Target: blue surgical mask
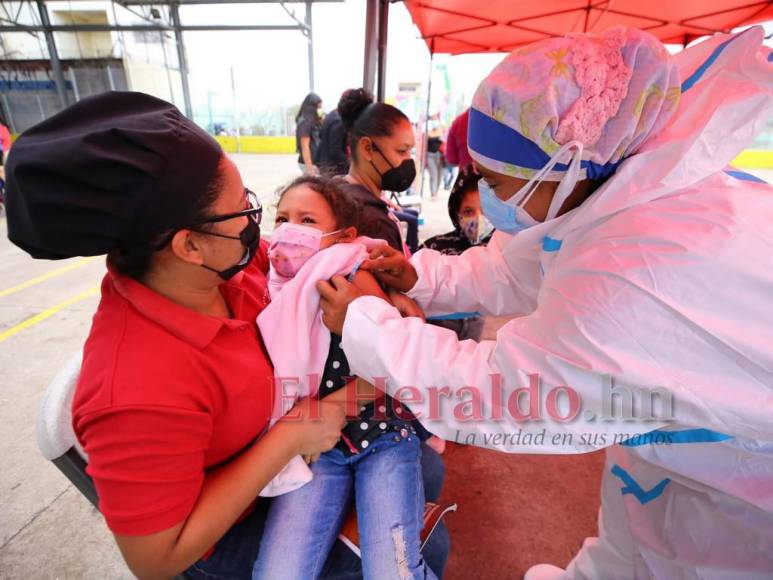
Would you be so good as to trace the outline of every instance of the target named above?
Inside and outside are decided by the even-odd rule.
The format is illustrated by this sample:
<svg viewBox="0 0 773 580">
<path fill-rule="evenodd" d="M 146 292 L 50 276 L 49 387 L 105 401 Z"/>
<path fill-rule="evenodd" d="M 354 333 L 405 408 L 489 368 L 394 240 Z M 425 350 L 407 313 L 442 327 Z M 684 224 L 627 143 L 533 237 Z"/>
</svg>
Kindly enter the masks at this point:
<svg viewBox="0 0 773 580">
<path fill-rule="evenodd" d="M 558 162 L 573 150 L 571 163 L 559 184 L 549 206 L 545 222 L 555 218 L 566 200 L 572 192 L 579 179 L 583 149 L 582 144 L 577 141 L 570 141 L 561 146 L 553 155 L 546 165 L 540 170 L 520 189 L 516 192 L 506 201 L 501 201 L 483 178 L 479 182 L 479 188 L 482 212 L 489 219 L 496 229 L 510 234 L 514 234 L 540 223 L 529 214 L 524 208 L 539 185 Z"/>
<path fill-rule="evenodd" d="M 491 223 L 495 229 L 511 235 L 540 223 L 536 220 L 520 205 L 513 206 L 499 199 L 489 184 L 483 178 L 478 182 L 481 204 L 481 208 L 484 215 Z"/>
</svg>

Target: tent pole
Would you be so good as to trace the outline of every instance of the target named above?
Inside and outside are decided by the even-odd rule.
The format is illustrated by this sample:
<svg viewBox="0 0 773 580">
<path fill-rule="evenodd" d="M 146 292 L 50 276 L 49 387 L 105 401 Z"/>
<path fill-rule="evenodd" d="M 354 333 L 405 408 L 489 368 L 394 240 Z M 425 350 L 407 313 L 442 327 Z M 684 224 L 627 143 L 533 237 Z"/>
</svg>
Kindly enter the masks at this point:
<svg viewBox="0 0 773 580">
<path fill-rule="evenodd" d="M 179 3 L 172 3 L 170 6 L 170 14 L 176 41 L 178 56 L 178 64 L 181 80 L 185 113 L 188 118 L 193 119 L 193 114 L 188 72 L 188 68 L 185 48 L 183 40 L 183 35 L 179 13 Z"/>
<path fill-rule="evenodd" d="M 432 76 L 434 60 L 434 47 L 435 39 L 432 37 L 430 44 L 430 59 L 427 98 L 424 123 L 424 128 L 422 142 L 422 155 L 421 164 L 420 195 L 423 199 L 423 188 L 425 180 L 425 171 L 428 158 L 427 148 L 428 144 L 428 125 L 431 99 L 432 81 Z"/>
<path fill-rule="evenodd" d="M 46 41 L 56 89 L 60 104 L 62 109 L 66 108 L 69 104 L 63 71 L 49 17 L 47 8 L 43 0 L 38 0 L 37 5 L 41 22 L 44 28 L 44 33 Z"/>
<path fill-rule="evenodd" d="M 377 100 L 383 103 L 385 96 L 386 67 L 387 51 L 388 23 L 389 7 L 389 0 L 380 0 L 380 8 L 378 20 L 378 56 L 377 60 L 378 64 L 377 85 Z"/>
<path fill-rule="evenodd" d="M 309 92 L 314 92 L 315 88 L 314 81 L 314 54 L 313 43 L 312 20 L 312 3 L 310 0 L 306 0 L 305 7 L 306 7 L 305 18 L 305 23 L 307 27 L 306 36 L 307 34 L 308 45 L 307 47 L 308 57 Z"/>
<path fill-rule="evenodd" d="M 366 20 L 365 29 L 363 82 L 362 85 L 368 92 L 373 93 L 378 62 L 377 52 L 378 48 L 377 41 L 379 0 L 367 0 Z"/>
</svg>

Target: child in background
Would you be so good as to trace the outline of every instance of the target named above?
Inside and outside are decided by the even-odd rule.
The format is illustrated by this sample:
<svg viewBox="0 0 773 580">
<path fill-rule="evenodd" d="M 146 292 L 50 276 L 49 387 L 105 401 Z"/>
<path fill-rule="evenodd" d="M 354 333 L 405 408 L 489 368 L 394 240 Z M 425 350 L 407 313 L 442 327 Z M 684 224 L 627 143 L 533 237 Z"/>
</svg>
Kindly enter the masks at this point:
<svg viewBox="0 0 773 580">
<path fill-rule="evenodd" d="M 453 231 L 427 239 L 421 247 L 436 250 L 443 254 L 450 255 L 457 255 L 474 246 L 485 246 L 490 240 L 494 230 L 482 214 L 478 186 L 480 175 L 471 170 L 467 173 L 460 172 L 449 195 L 448 206 L 449 216 L 454 227 Z"/>
<path fill-rule="evenodd" d="M 411 423 L 412 415 L 388 396 L 360 408 L 360 415 L 345 426 L 339 445 L 311 461 L 310 468 L 313 478 L 293 491 L 279 495 L 272 500 L 253 574 L 253 579 L 294 578 L 317 578 L 355 496 L 364 579 L 403 578 L 436 578 L 423 561 L 420 551 L 424 504 L 420 442 Z M 291 394 L 327 396 L 345 386 L 351 378 L 339 336 L 333 335 L 322 325 L 316 282 L 339 274 L 348 275 L 355 285 L 386 297 L 371 274 L 357 269 L 372 247 L 383 242 L 357 237 L 358 204 L 328 179 L 308 176 L 297 179 L 282 192 L 277 208 L 276 225 L 269 248 L 271 304 L 259 315 L 258 322 L 277 377 L 322 376 L 321 381 Z"/>
</svg>

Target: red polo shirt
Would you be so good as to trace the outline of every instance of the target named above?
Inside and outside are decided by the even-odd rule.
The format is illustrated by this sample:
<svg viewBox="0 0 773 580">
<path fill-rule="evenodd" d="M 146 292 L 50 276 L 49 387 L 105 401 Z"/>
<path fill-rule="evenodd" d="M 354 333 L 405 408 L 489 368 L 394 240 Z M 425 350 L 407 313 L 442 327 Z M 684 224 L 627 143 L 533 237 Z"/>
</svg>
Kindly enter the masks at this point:
<svg viewBox="0 0 773 580">
<path fill-rule="evenodd" d="M 121 275 L 109 267 L 102 285 L 102 295 L 85 348 L 83 365 L 73 404 L 73 427 L 88 457 L 88 473 L 94 478 L 102 512 L 112 532 L 125 535 L 144 535 L 164 530 L 184 520 L 190 514 L 200 491 L 206 469 L 228 460 L 252 442 L 268 426 L 272 394 L 272 367 L 257 331 L 256 317 L 268 302 L 265 244 L 251 265 L 220 288 L 233 316 L 232 320 L 207 316 L 176 304 L 134 280 Z"/>
</svg>

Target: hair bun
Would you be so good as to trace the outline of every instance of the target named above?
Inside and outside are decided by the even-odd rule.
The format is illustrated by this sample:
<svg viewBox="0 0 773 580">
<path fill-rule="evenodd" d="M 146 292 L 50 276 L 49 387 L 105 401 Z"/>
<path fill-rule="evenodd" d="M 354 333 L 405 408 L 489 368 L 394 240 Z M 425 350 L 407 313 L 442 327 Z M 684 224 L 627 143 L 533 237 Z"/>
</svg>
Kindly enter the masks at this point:
<svg viewBox="0 0 773 580">
<path fill-rule="evenodd" d="M 343 124 L 347 131 L 351 130 L 357 119 L 365 109 L 369 105 L 373 103 L 374 99 L 373 95 L 363 88 L 358 88 L 348 90 L 343 93 L 339 101 L 337 108 L 342 120 Z"/>
</svg>

